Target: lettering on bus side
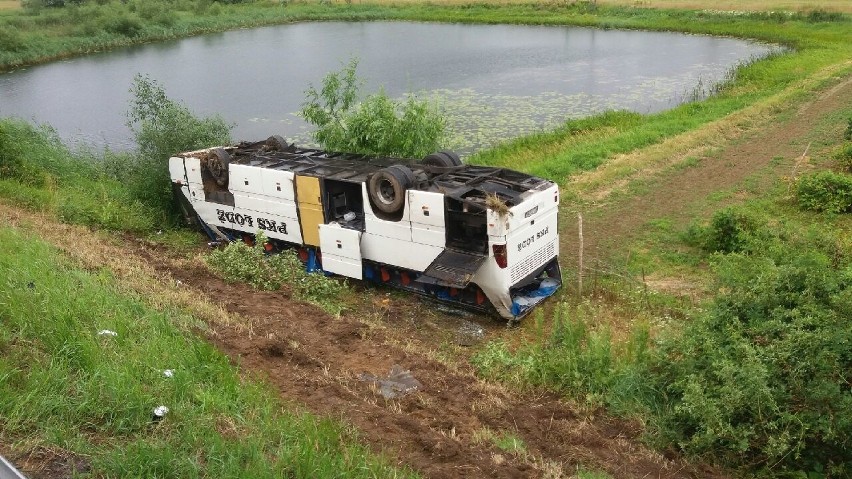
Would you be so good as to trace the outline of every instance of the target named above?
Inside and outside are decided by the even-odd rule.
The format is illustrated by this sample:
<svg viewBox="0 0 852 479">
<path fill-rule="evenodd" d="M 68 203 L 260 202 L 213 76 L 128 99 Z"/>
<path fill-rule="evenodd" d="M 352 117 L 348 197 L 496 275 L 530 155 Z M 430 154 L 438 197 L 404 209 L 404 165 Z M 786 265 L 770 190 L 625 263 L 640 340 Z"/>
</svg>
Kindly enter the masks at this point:
<svg viewBox="0 0 852 479">
<path fill-rule="evenodd" d="M 549 226 L 545 226 L 542 230 L 538 231 L 537 233 L 526 238 L 521 241 L 517 244 L 517 249 L 519 252 L 531 245 L 536 241 L 541 239 L 549 233 Z"/>
<path fill-rule="evenodd" d="M 255 219 L 251 215 L 228 212 L 217 208 L 217 216 L 220 223 L 230 223 L 236 225 L 243 226 L 254 227 Z M 260 217 L 256 217 L 257 228 L 264 231 L 276 232 L 287 235 L 287 225 L 283 222 L 279 223 L 276 221 Z"/>
</svg>

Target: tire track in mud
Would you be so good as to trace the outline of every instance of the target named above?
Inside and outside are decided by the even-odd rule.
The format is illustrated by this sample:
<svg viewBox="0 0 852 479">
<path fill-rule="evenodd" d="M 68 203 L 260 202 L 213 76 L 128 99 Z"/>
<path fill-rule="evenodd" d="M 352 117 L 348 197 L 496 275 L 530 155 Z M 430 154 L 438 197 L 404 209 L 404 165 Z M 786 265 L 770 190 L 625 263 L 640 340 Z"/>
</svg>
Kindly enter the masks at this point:
<svg viewBox="0 0 852 479">
<path fill-rule="evenodd" d="M 286 400 L 303 405 L 311 412 L 340 419 L 354 426 L 371 447 L 430 478 L 476 477 L 568 477 L 580 467 L 604 470 L 618 478 L 661 477 L 672 478 L 723 477 L 717 470 L 695 468 L 678 459 L 668 459 L 644 447 L 639 440 L 641 428 L 628 422 L 581 414 L 552 394 L 522 395 L 479 380 L 466 363 L 450 367 L 420 352 L 430 349 L 433 331 L 420 330 L 403 319 L 406 302 L 394 301 L 384 319 L 386 327 L 376 328 L 360 320 L 371 312 L 357 309 L 334 319 L 315 306 L 293 300 L 286 291 L 262 292 L 237 284 L 227 284 L 201 266 L 170 259 L 168 255 L 137 242 L 135 256 L 252 323 L 246 328 L 211 323 L 211 340 L 241 368 L 272 383 Z M 358 379 L 362 373 L 384 376 L 395 363 L 410 371 L 423 386 L 419 391 L 394 399 L 385 399 L 369 384 Z M 497 433 L 508 433 L 522 438 L 525 454 L 506 453 L 480 437 L 485 429 Z M 406 338 L 410 347 L 401 346 L 399 338 Z"/>
</svg>

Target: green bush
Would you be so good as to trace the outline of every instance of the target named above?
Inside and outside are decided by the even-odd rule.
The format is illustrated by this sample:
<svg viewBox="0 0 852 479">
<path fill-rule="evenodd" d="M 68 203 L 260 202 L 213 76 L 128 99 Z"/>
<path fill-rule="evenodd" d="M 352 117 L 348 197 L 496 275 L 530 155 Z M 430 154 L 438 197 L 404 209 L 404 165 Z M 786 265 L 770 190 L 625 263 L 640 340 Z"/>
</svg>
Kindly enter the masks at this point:
<svg viewBox="0 0 852 479">
<path fill-rule="evenodd" d="M 49 176 L 61 182 L 71 182 L 79 178 L 91 176 L 97 168 L 89 163 L 75 160 L 74 156 L 62 143 L 55 131 L 47 125 L 35 126 L 21 120 L 13 119 L 1 119 L 0 124 L 0 177 L 14 178 L 28 185 L 40 186 L 44 184 Z"/>
<path fill-rule="evenodd" d="M 852 173 L 852 141 L 847 143 L 843 144 L 833 156 L 837 163 L 840 170 L 845 173 Z"/>
<path fill-rule="evenodd" d="M 128 8 L 133 11 L 142 19 L 152 21 L 157 24 L 165 26 L 169 26 L 174 25 L 177 20 L 174 7 L 172 4 L 160 1 L 138 0 L 129 4 Z"/>
<path fill-rule="evenodd" d="M 132 197 L 147 205 L 157 208 L 175 217 L 179 214 L 173 197 L 168 169 L 168 159 L 175 153 L 230 143 L 230 126 L 219 116 L 200 118 L 193 115 L 187 107 L 167 97 L 163 88 L 155 81 L 146 76 L 136 75 L 131 91 L 133 97 L 128 115 L 128 125 L 133 131 L 138 147 L 138 155 L 118 158 L 120 164 L 114 165 L 113 171 L 122 175 L 119 179 L 125 181 Z"/>
<path fill-rule="evenodd" d="M 210 253 L 207 257 L 207 262 L 210 267 L 221 274 L 227 281 L 248 283 L 258 289 L 276 290 L 287 284 L 296 298 L 316 304 L 332 314 L 339 314 L 343 308 L 341 296 L 346 290 L 345 284 L 326 277 L 320 273 L 307 273 L 302 263 L 291 250 L 268 256 L 263 247 L 267 240 L 262 234 L 257 234 L 255 246 L 250 246 L 242 242 L 234 242 Z"/>
<path fill-rule="evenodd" d="M 841 213 L 852 212 L 852 177 L 830 171 L 822 171 L 817 173 L 803 176 L 796 182 L 796 196 L 800 207 L 809 210 L 832 213 Z"/>
<path fill-rule="evenodd" d="M 57 216 L 64 222 L 83 225 L 95 228 L 102 228 L 107 230 L 135 232 L 139 233 L 150 231 L 162 226 L 162 222 L 157 221 L 157 214 L 138 202 L 122 196 L 116 192 L 102 188 L 98 191 L 97 185 L 92 184 L 87 191 L 76 188 L 69 188 L 62 191 L 58 196 L 56 210 Z"/>
<path fill-rule="evenodd" d="M 764 242 L 767 238 L 756 238 L 761 233 L 767 233 L 757 226 L 762 222 L 751 212 L 740 208 L 732 207 L 717 211 L 713 216 L 708 226 L 692 225 L 684 235 L 684 239 L 687 243 L 700 248 L 709 253 L 721 253 L 725 254 L 739 252 L 750 252 L 755 244 Z"/>
<path fill-rule="evenodd" d="M 96 155 L 82 151 L 70 151 L 61 141 L 53 130 L 44 126 L 34 126 L 19 120 L 5 119 L 0 121 L 0 177 L 9 179 L 0 188 L 0 195 L 20 205 L 35 209 L 55 212 L 60 219 L 72 223 L 113 230 L 141 232 L 163 227 L 166 214 L 162 211 L 143 204 L 129 194 L 125 177 L 136 173 L 126 168 L 129 160 L 119 162 L 116 157 L 133 157 L 128 154 L 115 154 L 108 151 L 101 155 Z"/>
<path fill-rule="evenodd" d="M 311 85 L 306 92 L 307 98 L 299 114 L 317 128 L 313 135 L 317 143 L 330 150 L 352 152 L 375 155 L 416 158 L 424 156 L 438 149 L 445 135 L 446 121 L 436 106 L 409 93 L 404 101 L 391 99 L 383 90 L 357 103 L 360 81 L 356 75 L 357 61 L 353 59 L 342 71 L 329 73 L 324 79 L 320 92 Z"/>
<path fill-rule="evenodd" d="M 12 123 L 7 120 L 0 122 L 0 178 L 5 178 L 16 177 L 20 174 L 23 164 L 22 153 L 19 146 L 16 142 L 11 130 Z"/>
<path fill-rule="evenodd" d="M 627 411 L 639 402 L 639 397 L 649 394 L 639 373 L 648 358 L 649 332 L 646 324 L 637 326 L 626 343 L 614 344 L 608 331 L 590 329 L 583 318 L 585 313 L 582 306 L 572 309 L 563 304 L 554 313 L 554 327 L 550 337 L 534 343 L 529 343 L 512 352 L 504 342 L 491 342 L 471 359 L 482 375 L 518 384 L 548 385 L 574 397 L 582 398 L 588 403 L 594 406 L 606 405 L 618 411 Z"/>
<path fill-rule="evenodd" d="M 22 0 L 21 5 L 28 10 L 37 11 L 46 7 L 50 8 L 70 6 L 73 5 L 78 5 L 84 2 L 84 0 Z"/>
<path fill-rule="evenodd" d="M 790 470 L 824 470 L 838 476 L 847 473 L 852 454 L 846 443 L 852 435 L 852 395 L 848 382 L 848 371 L 852 370 L 852 328 L 847 324 L 852 310 L 852 284 L 848 264 L 845 270 L 833 267 L 829 257 L 819 252 L 804 252 L 802 248 L 790 248 L 781 260 L 735 254 L 717 257 L 720 291 L 710 312 L 688 325 L 681 335 L 675 335 L 661 341 L 646 378 L 663 394 L 653 423 L 663 446 L 676 446 L 692 454 L 710 456 L 730 464 Z"/>
<path fill-rule="evenodd" d="M 124 12 L 105 17 L 102 23 L 102 28 L 106 31 L 129 37 L 135 36 L 144 29 L 142 21 L 136 16 L 129 13 Z"/>
</svg>

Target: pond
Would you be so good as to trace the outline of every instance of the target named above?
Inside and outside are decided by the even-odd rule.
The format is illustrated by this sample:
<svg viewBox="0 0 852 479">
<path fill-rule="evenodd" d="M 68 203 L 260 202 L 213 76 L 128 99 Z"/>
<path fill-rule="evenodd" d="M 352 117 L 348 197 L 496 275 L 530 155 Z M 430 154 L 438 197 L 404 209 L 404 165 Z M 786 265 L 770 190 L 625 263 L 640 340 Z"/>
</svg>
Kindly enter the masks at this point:
<svg viewBox="0 0 852 479">
<path fill-rule="evenodd" d="M 327 72 L 338 70 L 352 57 L 359 59 L 358 73 L 366 80 L 364 91 L 373 92 L 382 86 L 394 97 L 413 91 L 435 99 L 451 118 L 452 137 L 449 146 L 466 152 L 608 109 L 628 109 L 642 113 L 656 112 L 705 95 L 739 63 L 770 54 L 772 46 L 735 39 L 674 33 L 591 29 L 573 27 L 445 24 L 406 22 L 329 22 L 293 24 L 236 31 L 121 49 L 23 69 L 0 75 L 0 116 L 14 116 L 51 124 L 65 140 L 123 150 L 132 147 L 132 136 L 124 124 L 132 78 L 140 72 L 162 83 L 170 97 L 181 100 L 199 115 L 219 114 L 234 125 L 235 140 L 258 140 L 276 134 L 305 142 L 310 129 L 297 115 L 307 86 L 319 83 Z"/>
</svg>

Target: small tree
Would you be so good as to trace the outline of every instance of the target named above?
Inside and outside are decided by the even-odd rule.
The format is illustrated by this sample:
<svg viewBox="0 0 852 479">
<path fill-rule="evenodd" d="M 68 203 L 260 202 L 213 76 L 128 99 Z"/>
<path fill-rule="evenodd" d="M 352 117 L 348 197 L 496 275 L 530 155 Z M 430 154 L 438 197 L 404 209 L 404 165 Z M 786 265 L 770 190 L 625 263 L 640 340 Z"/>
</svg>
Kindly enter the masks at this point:
<svg viewBox="0 0 852 479">
<path fill-rule="evenodd" d="M 326 149 L 377 155 L 407 157 L 421 157 L 438 149 L 445 135 L 447 121 L 436 106 L 409 93 L 404 100 L 392 99 L 382 90 L 365 98 L 363 102 L 358 103 L 358 92 L 363 81 L 356 76 L 358 60 L 352 59 L 341 71 L 329 73 L 323 80 L 320 92 L 312 84 L 306 92 L 306 100 L 300 112 L 301 117 L 317 128 L 313 135 L 315 140 Z"/>
<path fill-rule="evenodd" d="M 125 178 L 134 197 L 144 203 L 172 214 L 177 211 L 172 196 L 167 162 L 170 157 L 179 152 L 226 144 L 230 143 L 230 126 L 218 115 L 206 118 L 198 118 L 184 105 L 167 97 L 163 87 L 147 76 L 137 75 L 130 90 L 133 96 L 127 116 L 127 125 L 133 131 L 138 148 L 138 154 L 115 170 L 116 176 Z"/>
</svg>

